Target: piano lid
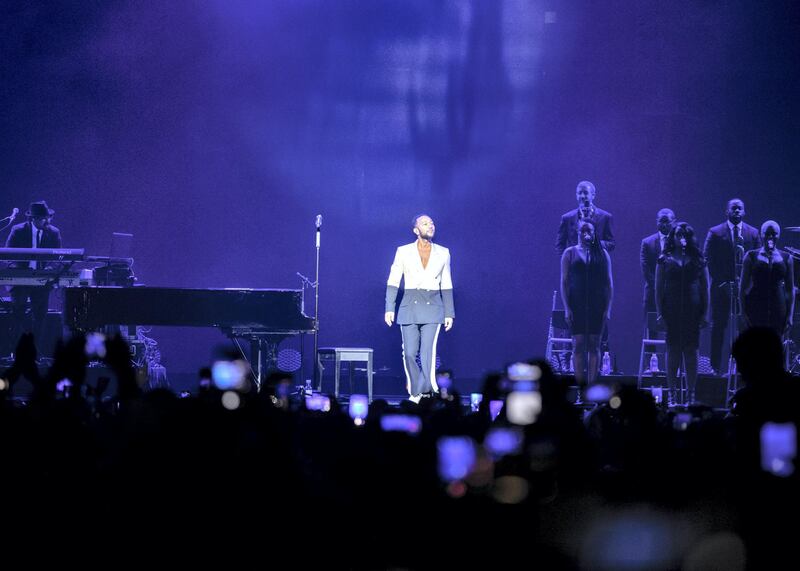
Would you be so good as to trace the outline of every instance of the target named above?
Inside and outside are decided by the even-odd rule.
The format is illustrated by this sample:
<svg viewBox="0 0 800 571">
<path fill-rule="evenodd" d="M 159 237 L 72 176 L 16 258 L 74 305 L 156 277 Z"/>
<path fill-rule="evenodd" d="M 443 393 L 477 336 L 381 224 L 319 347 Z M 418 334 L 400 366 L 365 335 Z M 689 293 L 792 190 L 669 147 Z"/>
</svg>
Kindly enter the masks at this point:
<svg viewBox="0 0 800 571">
<path fill-rule="evenodd" d="M 150 287 L 135 287 L 78 287 L 65 290 L 64 314 L 68 326 L 81 329 L 92 329 L 111 324 L 189 326 L 229 328 L 248 328 L 279 332 L 289 332 L 314 331 L 314 320 L 302 312 L 303 290 L 257 289 L 197 289 Z"/>
</svg>

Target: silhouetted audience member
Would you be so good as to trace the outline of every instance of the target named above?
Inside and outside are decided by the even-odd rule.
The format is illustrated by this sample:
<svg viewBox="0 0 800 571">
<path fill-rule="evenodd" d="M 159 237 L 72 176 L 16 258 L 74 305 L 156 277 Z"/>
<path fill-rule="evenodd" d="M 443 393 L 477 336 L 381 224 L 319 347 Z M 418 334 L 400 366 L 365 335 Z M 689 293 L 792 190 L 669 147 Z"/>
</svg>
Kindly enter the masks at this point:
<svg viewBox="0 0 800 571">
<path fill-rule="evenodd" d="M 794 526 L 786 525 L 787 517 L 800 509 L 800 475 L 797 470 L 797 429 L 800 424 L 800 382 L 784 370 L 781 339 L 772 327 L 753 327 L 743 332 L 734 343 L 732 350 L 743 385 L 732 398 L 731 411 L 733 423 L 735 470 L 731 475 L 737 492 L 732 498 L 742 523 L 742 535 L 748 548 L 748 565 L 754 569 L 780 568 L 795 556 L 796 531 Z"/>
<path fill-rule="evenodd" d="M 603 482 L 614 495 L 619 494 L 645 498 L 659 478 L 660 470 L 655 467 L 664 465 L 658 460 L 663 459 L 666 445 L 657 409 L 651 395 L 628 386 L 616 386 L 607 402 L 601 404 L 588 415 L 587 422 L 589 433 L 596 446 L 597 462 Z"/>
<path fill-rule="evenodd" d="M 800 382 L 785 371 L 784 364 L 783 346 L 780 338 L 773 328 L 765 327 L 752 327 L 743 332 L 734 343 L 732 351 L 743 386 L 737 390 L 731 401 L 731 412 L 734 416 L 760 424 L 767 421 L 780 422 L 796 422 L 800 417 L 800 410 L 798 406 L 800 394 Z"/>
<path fill-rule="evenodd" d="M 27 378 L 35 387 L 40 385 L 41 378 L 37 363 L 37 350 L 32 333 L 24 333 L 19 338 L 16 348 L 14 361 L 12 365 L 3 375 L 8 385 L 9 393 L 14 385 L 23 377 Z"/>
</svg>

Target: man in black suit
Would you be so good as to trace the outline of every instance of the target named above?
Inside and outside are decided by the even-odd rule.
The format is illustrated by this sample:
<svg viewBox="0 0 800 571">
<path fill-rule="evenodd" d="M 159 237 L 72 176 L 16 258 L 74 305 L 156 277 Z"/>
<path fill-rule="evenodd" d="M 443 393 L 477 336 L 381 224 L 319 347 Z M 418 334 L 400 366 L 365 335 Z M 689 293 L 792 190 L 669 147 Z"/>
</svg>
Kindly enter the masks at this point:
<svg viewBox="0 0 800 571">
<path fill-rule="evenodd" d="M 556 248 L 560 257 L 565 249 L 578 244 L 578 228 L 580 223 L 586 220 L 592 223 L 603 247 L 609 252 L 613 251 L 615 244 L 612 229 L 612 214 L 595 206 L 593 202 L 596 195 L 595 186 L 589 181 L 582 181 L 577 184 L 576 193 L 578 207 L 562 215 L 558 233 Z"/>
<path fill-rule="evenodd" d="M 741 265 L 745 251 L 759 248 L 761 244 L 758 230 L 743 222 L 745 208 L 742 200 L 736 198 L 728 201 L 726 209 L 726 221 L 710 229 L 705 240 L 704 253 L 711 279 L 710 294 L 712 317 L 711 345 L 710 352 L 711 365 L 715 371 L 720 371 L 723 342 L 731 308 L 731 292 L 735 301 L 738 295 L 738 286 L 738 281 L 741 274 Z"/>
<path fill-rule="evenodd" d="M 31 202 L 27 213 L 28 221 L 14 226 L 6 242 L 6 247 L 21 248 L 60 248 L 62 244 L 59 229 L 50 224 L 54 211 L 48 207 L 45 201 Z M 11 289 L 13 326 L 12 339 L 16 341 L 25 330 L 25 320 L 26 306 L 29 298 L 31 305 L 32 326 L 30 330 L 34 335 L 36 341 L 41 342 L 44 333 L 45 321 L 48 311 L 50 287 L 30 286 L 16 286 Z M 16 262 L 15 267 L 24 267 L 29 266 L 33 269 L 41 269 L 41 262 Z"/>
<path fill-rule="evenodd" d="M 644 283 L 643 309 L 646 318 L 647 312 L 656 312 L 655 299 L 655 272 L 658 259 L 664 248 L 665 241 L 674 224 L 676 218 L 672 209 L 664 208 L 657 212 L 657 232 L 643 239 L 641 243 L 640 256 L 641 269 Z"/>
</svg>

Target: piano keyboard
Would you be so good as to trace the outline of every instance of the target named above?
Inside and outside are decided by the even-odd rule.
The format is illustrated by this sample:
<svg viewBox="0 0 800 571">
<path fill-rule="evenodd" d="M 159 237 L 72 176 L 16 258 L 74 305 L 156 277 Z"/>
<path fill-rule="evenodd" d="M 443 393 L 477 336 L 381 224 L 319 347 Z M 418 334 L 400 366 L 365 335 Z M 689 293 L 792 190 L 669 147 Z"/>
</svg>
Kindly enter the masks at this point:
<svg viewBox="0 0 800 571">
<path fill-rule="evenodd" d="M 2 268 L 0 271 L 0 286 L 14 287 L 17 286 L 40 286 L 51 285 L 55 287 L 75 287 L 93 285 L 93 279 L 90 273 L 82 277 L 80 272 L 76 271 L 70 271 L 59 273 L 55 271 L 41 270 L 35 270 L 28 268 Z"/>
</svg>

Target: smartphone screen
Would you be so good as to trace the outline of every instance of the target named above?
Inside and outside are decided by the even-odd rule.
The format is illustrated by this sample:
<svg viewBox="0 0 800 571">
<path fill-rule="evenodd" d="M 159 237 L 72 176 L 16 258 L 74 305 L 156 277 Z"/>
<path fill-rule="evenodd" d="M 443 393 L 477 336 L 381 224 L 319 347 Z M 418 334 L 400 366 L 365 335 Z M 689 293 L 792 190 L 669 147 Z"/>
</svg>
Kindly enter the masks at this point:
<svg viewBox="0 0 800 571">
<path fill-rule="evenodd" d="M 507 367 L 507 377 L 513 381 L 537 381 L 541 376 L 541 369 L 537 366 L 522 362 L 518 362 L 512 364 Z"/>
<path fill-rule="evenodd" d="M 787 477 L 793 474 L 796 455 L 797 432 L 794 423 L 776 423 L 768 422 L 762 426 L 760 434 L 761 456 L 761 466 L 763 471 L 782 477 Z"/>
<path fill-rule="evenodd" d="M 305 397 L 306 407 L 309 410 L 325 412 L 329 412 L 331 408 L 330 398 L 324 395 L 318 394 L 313 394 Z"/>
<path fill-rule="evenodd" d="M 673 419 L 673 427 L 675 430 L 679 430 L 683 431 L 687 429 L 689 425 L 692 421 L 691 413 L 685 412 L 677 413 Z"/>
<path fill-rule="evenodd" d="M 522 448 L 523 440 L 522 430 L 518 428 L 500 427 L 494 427 L 488 431 L 484 439 L 484 445 L 487 451 L 496 459 L 509 454 L 518 454 Z"/>
<path fill-rule="evenodd" d="M 437 444 L 438 454 L 438 472 L 441 479 L 445 482 L 451 482 L 465 478 L 469 473 L 476 461 L 476 449 L 474 441 L 470 438 L 466 436 L 450 436 L 440 438 Z"/>
<path fill-rule="evenodd" d="M 221 390 L 236 390 L 241 389 L 245 386 L 246 382 L 247 369 L 243 361 L 239 360 L 233 361 L 215 361 L 211 367 L 212 379 L 215 386 Z"/>
<path fill-rule="evenodd" d="M 588 401 L 600 403 L 601 402 L 607 402 L 610 398 L 612 394 L 611 388 L 606 385 L 599 384 L 595 384 L 587 388 L 586 393 L 586 400 Z"/>
<path fill-rule="evenodd" d="M 381 428 L 385 431 L 399 431 L 411 434 L 417 434 L 421 431 L 422 423 L 420 417 L 412 415 L 396 414 L 386 414 L 381 417 Z"/>
<path fill-rule="evenodd" d="M 349 416 L 354 420 L 360 419 L 362 420 L 367 417 L 369 405 L 368 398 L 366 395 L 352 394 L 350 398 L 348 409 Z"/>
<path fill-rule="evenodd" d="M 499 415 L 505 404 L 503 400 L 490 400 L 489 403 L 489 407 L 491 419 L 493 422 Z"/>
<path fill-rule="evenodd" d="M 520 425 L 528 425 L 535 422 L 542 408 L 541 394 L 537 391 L 514 391 L 509 394 L 506 400 L 506 416 L 510 423 Z"/>
<path fill-rule="evenodd" d="M 86 335 L 85 346 L 85 350 L 86 356 L 90 359 L 96 358 L 98 359 L 102 359 L 106 356 L 105 335 L 100 332 L 91 332 Z"/>
</svg>

